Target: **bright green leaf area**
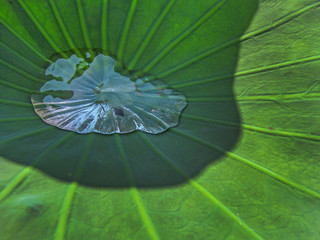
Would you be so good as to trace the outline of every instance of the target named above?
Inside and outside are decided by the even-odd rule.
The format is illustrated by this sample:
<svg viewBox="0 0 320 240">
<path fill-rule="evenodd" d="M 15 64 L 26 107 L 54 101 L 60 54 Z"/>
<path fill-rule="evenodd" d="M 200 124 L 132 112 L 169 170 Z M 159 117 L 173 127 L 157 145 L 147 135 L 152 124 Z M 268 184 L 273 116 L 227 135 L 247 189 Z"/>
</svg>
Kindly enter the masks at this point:
<svg viewBox="0 0 320 240">
<path fill-rule="evenodd" d="M 195 240 L 220 239 L 236 240 L 261 239 L 320 239 L 320 84 L 320 2 L 316 0 L 292 0 L 288 1 L 258 0 L 99 0 L 95 1 L 83 0 L 0 0 L 0 157 L 0 239 L 6 240 L 131 239 Z M 106 136 L 95 134 L 81 135 L 46 125 L 34 112 L 30 99 L 48 79 L 42 72 L 50 63 L 49 58 L 56 53 L 71 51 L 80 56 L 80 49 L 99 49 L 118 58 L 126 69 L 142 71 L 157 77 L 186 96 L 188 105 L 183 112 L 178 126 L 158 135 L 135 132 L 131 134 Z"/>
</svg>

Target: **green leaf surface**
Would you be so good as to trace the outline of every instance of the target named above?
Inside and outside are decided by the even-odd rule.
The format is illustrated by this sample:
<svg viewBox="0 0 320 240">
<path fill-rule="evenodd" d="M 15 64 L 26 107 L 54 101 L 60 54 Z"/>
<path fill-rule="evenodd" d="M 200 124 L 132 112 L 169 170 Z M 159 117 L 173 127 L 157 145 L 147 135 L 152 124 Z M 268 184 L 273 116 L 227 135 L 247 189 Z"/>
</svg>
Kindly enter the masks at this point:
<svg viewBox="0 0 320 240">
<path fill-rule="evenodd" d="M 1 240 L 22 239 L 26 240 L 101 239 L 196 239 L 319 239 L 320 233 L 320 145 L 319 77 L 320 73 L 320 3 L 316 0 L 273 1 L 269 0 L 198 0 L 102 0 L 98 1 L 80 0 L 67 1 L 59 0 L 0 0 L 0 130 L 0 224 Z M 49 58 L 57 52 L 63 53 L 71 50 L 78 55 L 83 48 L 90 50 L 98 49 L 117 57 L 127 69 L 149 73 L 185 95 L 189 104 L 183 112 L 178 126 L 158 135 L 135 132 L 130 134 L 105 136 L 97 134 L 81 135 L 47 125 L 35 113 L 30 99 L 48 79 L 42 72 L 50 63 Z"/>
</svg>

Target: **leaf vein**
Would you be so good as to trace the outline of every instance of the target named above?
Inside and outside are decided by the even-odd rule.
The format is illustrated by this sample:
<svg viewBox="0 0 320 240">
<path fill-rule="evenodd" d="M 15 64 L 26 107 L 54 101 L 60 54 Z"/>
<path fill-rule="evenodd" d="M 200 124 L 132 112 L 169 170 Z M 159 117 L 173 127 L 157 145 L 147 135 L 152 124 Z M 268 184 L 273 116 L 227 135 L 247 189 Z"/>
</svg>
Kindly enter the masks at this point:
<svg viewBox="0 0 320 240">
<path fill-rule="evenodd" d="M 141 42 L 134 55 L 132 59 L 128 65 L 128 70 L 130 70 L 134 69 L 141 56 L 151 41 L 156 32 L 163 21 L 172 7 L 176 1 L 177 0 L 169 0 L 166 6 L 161 12 L 151 26 Z"/>
<path fill-rule="evenodd" d="M 269 129 L 256 126 L 245 124 L 231 122 L 220 120 L 216 120 L 204 117 L 191 115 L 192 114 L 182 114 L 183 117 L 194 120 L 199 121 L 214 123 L 219 124 L 241 128 L 252 131 L 257 132 L 264 133 L 272 135 L 289 137 L 306 139 L 308 140 L 315 141 L 319 141 L 320 143 L 320 136 L 318 135 L 309 134 L 303 133 L 292 132 L 280 130 L 271 130 Z"/>
<path fill-rule="evenodd" d="M 221 0 L 217 3 L 216 3 L 203 15 L 194 23 L 186 29 L 179 35 L 167 46 L 160 51 L 155 58 L 148 63 L 143 69 L 144 72 L 148 72 L 165 56 L 173 49 L 177 46 L 188 36 L 198 28 L 217 12 L 221 9 L 223 5 L 229 1 L 230 0 Z"/>
<path fill-rule="evenodd" d="M 228 208 L 211 193 L 204 187 L 195 180 L 192 179 L 184 172 L 159 149 L 153 144 L 149 138 L 148 138 L 143 134 L 139 132 L 139 135 L 149 148 L 154 152 L 163 160 L 174 170 L 180 175 L 187 180 L 188 183 L 197 190 L 205 197 L 214 204 L 216 205 L 230 218 L 243 228 L 256 239 L 262 240 L 263 238 L 260 236 L 250 227 L 242 220 L 237 216 Z"/>
<path fill-rule="evenodd" d="M 44 151 L 34 160 L 33 161 L 30 166 L 27 167 L 19 173 L 16 177 L 12 179 L 0 193 L 0 202 L 10 195 L 23 180 L 30 174 L 33 169 L 34 171 L 34 165 L 35 165 L 41 161 L 46 155 L 69 139 L 72 135 L 74 135 L 75 134 L 71 133 L 67 135 L 58 140 L 57 142 L 49 147 Z"/>
<path fill-rule="evenodd" d="M 89 152 L 91 148 L 94 135 L 89 135 L 87 138 L 86 147 L 85 145 L 84 151 L 75 175 L 74 181 L 72 181 L 68 189 L 62 205 L 62 207 L 60 211 L 60 215 L 57 226 L 55 234 L 55 240 L 61 240 L 65 239 L 65 235 L 67 230 L 68 220 L 69 217 L 71 213 L 71 210 L 74 197 L 76 188 L 77 188 L 79 180 L 86 164 L 89 154 Z"/>
<path fill-rule="evenodd" d="M 155 229 L 151 219 L 146 210 L 143 203 L 138 190 L 137 189 L 135 185 L 134 179 L 132 175 L 129 167 L 127 161 L 121 141 L 119 135 L 116 135 L 115 138 L 116 143 L 122 163 L 124 167 L 126 172 L 131 186 L 130 189 L 131 194 L 133 199 L 136 203 L 137 204 L 139 213 L 145 225 L 150 236 L 152 240 L 158 240 L 159 238 L 156 230 Z"/>
<path fill-rule="evenodd" d="M 51 61 L 47 58 L 37 49 L 28 42 L 20 35 L 9 25 L 1 18 L 0 17 L 0 22 L 14 35 L 28 47 L 41 58 L 45 61 L 51 63 L 53 62 Z"/>
<path fill-rule="evenodd" d="M 286 23 L 291 20 L 295 17 L 304 13 L 312 8 L 320 6 L 320 3 L 316 3 L 309 6 L 305 7 L 290 15 L 277 21 L 270 26 L 267 26 L 251 33 L 246 34 L 239 38 L 233 39 L 227 42 L 214 47 L 203 52 L 187 60 L 170 68 L 169 69 L 157 74 L 156 73 L 157 77 L 162 78 L 172 74 L 186 67 L 211 55 L 236 44 L 247 40 L 253 37 L 255 37 L 280 26 Z"/>
<path fill-rule="evenodd" d="M 117 53 L 117 57 L 121 60 L 119 61 L 123 61 L 122 56 L 123 58 L 123 52 L 127 41 L 127 37 L 131 23 L 132 23 L 133 17 L 134 16 L 138 0 L 132 0 L 132 2 L 129 11 L 127 15 L 126 21 L 124 25 L 120 39 L 119 45 Z"/>
<path fill-rule="evenodd" d="M 61 55 L 62 55 L 67 58 L 67 57 L 63 52 L 62 54 L 60 49 L 49 35 L 42 26 L 30 10 L 27 6 L 22 0 L 18 0 L 18 2 L 32 21 L 39 31 L 44 37 L 51 46 L 55 51 L 61 53 Z"/>
<path fill-rule="evenodd" d="M 204 140 L 190 134 L 181 131 L 176 129 L 171 129 L 171 131 L 176 133 L 177 134 L 190 139 L 194 141 L 198 142 L 218 151 L 233 159 L 243 163 L 262 173 L 275 179 L 292 188 L 296 189 L 305 194 L 318 199 L 320 200 L 320 194 L 313 190 L 303 185 L 297 183 L 279 174 L 268 169 L 253 161 L 228 151 L 214 144 L 208 142 Z"/>
</svg>

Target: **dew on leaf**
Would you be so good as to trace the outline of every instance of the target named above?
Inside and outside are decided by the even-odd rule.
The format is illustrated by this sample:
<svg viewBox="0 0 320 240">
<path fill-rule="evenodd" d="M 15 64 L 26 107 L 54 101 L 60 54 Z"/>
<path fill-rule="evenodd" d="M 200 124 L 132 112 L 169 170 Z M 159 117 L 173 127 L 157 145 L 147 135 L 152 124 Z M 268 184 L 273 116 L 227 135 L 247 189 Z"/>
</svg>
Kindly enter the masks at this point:
<svg viewBox="0 0 320 240">
<path fill-rule="evenodd" d="M 93 132 L 105 134 L 122 133 L 127 133 L 138 130 L 154 134 L 158 134 L 178 124 L 181 111 L 187 106 L 186 99 L 183 94 L 173 89 L 166 86 L 162 81 L 158 80 L 148 81 L 148 76 L 142 76 L 138 79 L 130 78 L 130 73 L 113 58 L 109 56 L 99 53 L 91 60 L 87 59 L 92 55 L 86 54 L 86 58 L 82 58 L 74 54 L 67 59 L 63 58 L 56 59 L 45 71 L 46 76 L 53 77 L 40 88 L 40 94 L 36 94 L 32 95 L 32 103 L 36 112 L 44 122 L 62 129 L 82 133 L 88 133 Z"/>
</svg>

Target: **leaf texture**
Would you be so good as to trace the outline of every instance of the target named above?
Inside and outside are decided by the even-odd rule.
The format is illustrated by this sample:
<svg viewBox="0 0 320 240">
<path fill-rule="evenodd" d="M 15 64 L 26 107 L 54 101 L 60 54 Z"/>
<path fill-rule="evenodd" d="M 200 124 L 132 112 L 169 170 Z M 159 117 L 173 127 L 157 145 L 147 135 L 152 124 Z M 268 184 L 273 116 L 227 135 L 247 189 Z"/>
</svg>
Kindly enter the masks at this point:
<svg viewBox="0 0 320 240">
<path fill-rule="evenodd" d="M 316 0 L 271 1 L 202 0 L 198 1 L 160 0 L 155 3 L 148 0 L 103 0 L 99 1 L 25 0 L 9 1 L 1 0 L 0 61 L 0 156 L 0 211 L 1 239 L 55 239 L 231 239 L 318 239 L 320 235 L 320 167 L 319 163 L 320 121 L 319 99 L 320 49 L 320 3 Z M 158 135 L 152 135 L 140 132 L 123 135 L 104 136 L 95 134 L 80 135 L 49 126 L 35 114 L 30 99 L 48 79 L 43 74 L 45 67 L 52 63 L 49 57 L 58 52 L 73 51 L 77 55 L 82 48 L 99 49 L 118 57 L 127 69 L 149 73 L 186 96 L 188 105 L 183 112 L 178 126 Z"/>
</svg>

